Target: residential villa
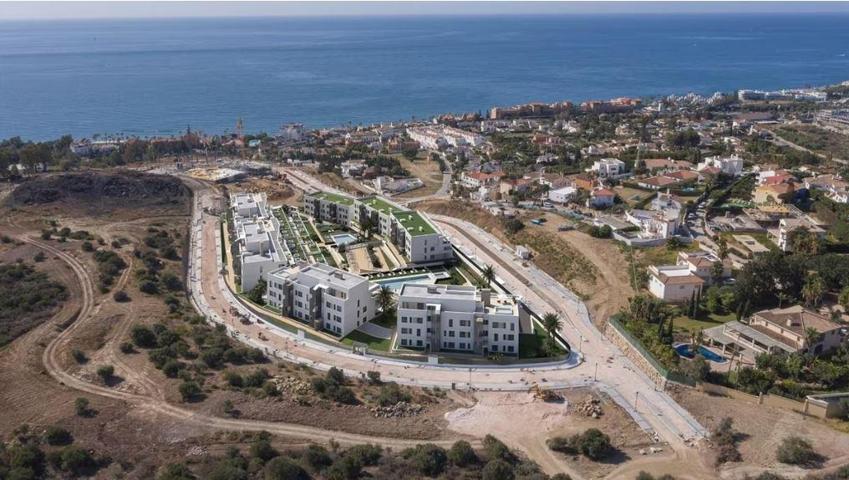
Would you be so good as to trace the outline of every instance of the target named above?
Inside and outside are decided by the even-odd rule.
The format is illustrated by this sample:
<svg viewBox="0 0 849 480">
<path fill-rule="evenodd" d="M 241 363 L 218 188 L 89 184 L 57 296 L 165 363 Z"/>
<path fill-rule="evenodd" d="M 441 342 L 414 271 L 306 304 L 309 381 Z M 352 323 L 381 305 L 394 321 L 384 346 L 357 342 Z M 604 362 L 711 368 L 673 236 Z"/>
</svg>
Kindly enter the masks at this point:
<svg viewBox="0 0 849 480">
<path fill-rule="evenodd" d="M 733 155 L 729 157 L 714 156 L 705 158 L 703 162 L 700 162 L 697 166 L 697 171 L 701 172 L 706 169 L 712 167 L 717 169 L 721 173 L 732 176 L 738 176 L 742 174 L 743 166 L 744 163 L 742 158 L 736 155 Z"/>
<path fill-rule="evenodd" d="M 603 159 L 595 161 L 588 171 L 595 172 L 599 178 L 608 178 L 620 176 L 625 173 L 625 163 L 619 159 L 613 158 L 603 158 Z"/>
<path fill-rule="evenodd" d="M 673 195 L 666 193 L 661 193 L 651 202 L 649 210 L 634 209 L 626 212 L 625 220 L 641 229 L 641 238 L 654 238 L 665 239 L 675 235 L 678 228 L 682 212 L 682 205 L 677 201 Z"/>
<path fill-rule="evenodd" d="M 765 310 L 754 313 L 747 322 L 732 321 L 719 326 L 704 330 L 704 335 L 711 345 L 720 349 L 723 353 L 740 351 L 750 362 L 758 353 L 772 353 L 781 352 L 794 353 L 808 351 L 817 355 L 828 351 L 840 345 L 845 339 L 841 325 L 816 312 L 797 305 L 789 307 Z"/>
<path fill-rule="evenodd" d="M 720 278 L 726 278 L 731 276 L 731 264 L 730 260 L 723 261 L 713 254 L 705 251 L 697 252 L 679 252 L 676 264 L 679 266 L 687 267 L 689 271 L 703 280 L 707 286 L 714 282 L 713 273 L 714 265 L 720 263 L 724 266 Z"/>
<path fill-rule="evenodd" d="M 267 289 L 265 298 L 268 305 L 281 311 L 282 314 L 307 324 L 318 330 L 324 330 L 342 338 L 377 315 L 378 311 L 375 298 L 379 285 L 370 283 L 366 278 L 321 263 L 303 264 L 277 269 L 266 274 Z"/>
<path fill-rule="evenodd" d="M 820 226 L 804 218 L 784 218 L 780 220 L 777 235 L 776 243 L 783 252 L 791 252 L 793 247 L 792 236 L 793 232 L 803 228 L 816 235 L 820 238 L 824 238 L 827 232 Z"/>
<path fill-rule="evenodd" d="M 497 353 L 508 355 L 517 355 L 519 350 L 520 310 L 518 303 L 512 296 L 493 295 L 489 289 L 479 289 L 473 286 L 439 285 L 427 285 L 406 283 L 400 291 L 397 310 L 398 346 L 429 351 L 451 351 L 482 354 Z"/>
<path fill-rule="evenodd" d="M 590 196 L 587 202 L 588 206 L 596 208 L 606 208 L 614 205 L 616 196 L 615 192 L 605 188 L 596 188 L 591 191 Z"/>
<path fill-rule="evenodd" d="M 650 293 L 657 298 L 667 303 L 685 303 L 700 295 L 705 280 L 692 272 L 689 265 L 675 265 L 657 266 L 653 265 L 648 268 L 649 278 L 649 283 L 648 288 Z"/>
</svg>

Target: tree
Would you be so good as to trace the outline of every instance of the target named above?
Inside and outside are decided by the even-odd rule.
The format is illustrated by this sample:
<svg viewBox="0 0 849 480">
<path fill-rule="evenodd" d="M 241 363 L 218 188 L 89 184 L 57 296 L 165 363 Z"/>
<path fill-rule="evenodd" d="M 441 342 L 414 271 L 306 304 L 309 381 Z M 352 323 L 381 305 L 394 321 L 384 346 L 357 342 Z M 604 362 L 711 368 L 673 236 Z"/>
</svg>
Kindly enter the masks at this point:
<svg viewBox="0 0 849 480">
<path fill-rule="evenodd" d="M 112 378 L 114 374 L 114 367 L 111 365 L 102 365 L 97 370 L 97 375 L 101 378 L 104 383 L 108 383 Z"/>
<path fill-rule="evenodd" d="M 78 397 L 75 401 L 75 411 L 78 416 L 85 417 L 91 415 L 91 410 L 89 406 L 90 404 L 89 400 L 83 397 Z"/>
<path fill-rule="evenodd" d="M 131 332 L 131 337 L 133 342 L 137 347 L 144 348 L 152 348 L 156 346 L 157 342 L 156 335 L 148 327 L 141 325 L 135 325 Z"/>
<path fill-rule="evenodd" d="M 821 276 L 815 272 L 811 272 L 806 279 L 802 289 L 802 295 L 805 300 L 806 305 L 811 306 L 817 306 L 821 300 L 825 290 L 825 286 Z"/>
<path fill-rule="evenodd" d="M 542 321 L 543 327 L 551 338 L 554 338 L 556 333 L 562 328 L 563 323 L 559 316 L 556 313 L 550 312 L 543 315 Z"/>
<path fill-rule="evenodd" d="M 843 307 L 844 313 L 849 313 L 849 285 L 846 285 L 840 292 L 838 299 L 839 304 Z"/>
<path fill-rule="evenodd" d="M 386 285 L 382 285 L 379 290 L 377 296 L 377 301 L 380 308 L 382 312 L 386 313 L 390 311 L 394 303 L 394 294 L 392 290 Z"/>
<path fill-rule="evenodd" d="M 156 480 L 196 480 L 196 476 L 192 472 L 185 464 L 179 463 L 173 463 L 167 465 L 161 469 L 156 477 Z"/>
<path fill-rule="evenodd" d="M 578 436 L 575 441 L 575 446 L 578 451 L 589 459 L 596 461 L 600 460 L 607 456 L 612 450 L 612 445 L 609 436 L 595 428 L 590 428 Z"/>
<path fill-rule="evenodd" d="M 130 301 L 130 297 L 124 290 L 120 290 L 113 293 L 113 299 L 117 302 L 121 303 Z"/>
<path fill-rule="evenodd" d="M 805 337 L 805 345 L 808 350 L 815 345 L 818 344 L 821 338 L 821 333 L 813 327 L 808 327 L 804 329 Z"/>
<path fill-rule="evenodd" d="M 496 459 L 488 462 L 482 470 L 482 480 L 513 480 L 515 477 L 512 466 L 508 463 L 500 459 Z"/>
<path fill-rule="evenodd" d="M 69 446 L 62 450 L 60 457 L 62 470 L 69 472 L 73 476 L 77 476 L 83 474 L 85 471 L 94 467 L 95 462 L 91 455 L 83 448 L 73 446 Z"/>
<path fill-rule="evenodd" d="M 721 260 L 725 260 L 728 256 L 728 246 L 727 241 L 724 237 L 720 237 L 717 242 L 718 248 L 718 255 Z"/>
<path fill-rule="evenodd" d="M 478 460 L 477 456 L 474 450 L 468 442 L 463 440 L 459 440 L 452 445 L 447 454 L 448 458 L 452 464 L 462 467 L 476 463 Z"/>
<path fill-rule="evenodd" d="M 263 476 L 265 480 L 309 480 L 309 475 L 302 468 L 288 459 L 283 457 L 276 457 L 269 461 L 265 467 Z"/>
<path fill-rule="evenodd" d="M 711 278 L 713 284 L 719 283 L 722 278 L 724 274 L 724 267 L 723 262 L 719 261 L 714 263 L 711 267 Z"/>
<path fill-rule="evenodd" d="M 683 373 L 693 379 L 699 381 L 705 380 L 710 372 L 710 366 L 703 355 L 697 355 L 691 360 L 685 361 L 681 364 L 680 368 Z"/>
<path fill-rule="evenodd" d="M 249 300 L 259 305 L 265 305 L 264 295 L 265 295 L 267 288 L 267 284 L 264 279 L 260 279 L 254 287 L 249 291 L 248 296 Z"/>
<path fill-rule="evenodd" d="M 52 446 L 68 445 L 73 442 L 73 436 L 68 430 L 57 426 L 49 426 L 45 432 L 45 439 L 48 444 Z"/>
<path fill-rule="evenodd" d="M 406 456 L 408 457 L 412 466 L 421 474 L 434 477 L 442 473 L 447 462 L 447 456 L 445 450 L 438 446 L 433 444 L 422 444 L 408 451 Z"/>
<path fill-rule="evenodd" d="M 789 237 L 789 242 L 793 251 L 793 252 L 804 255 L 811 255 L 811 256 L 819 254 L 821 249 L 821 241 L 817 234 L 810 231 L 805 227 L 800 227 L 790 232 Z"/>
<path fill-rule="evenodd" d="M 179 387 L 179 391 L 184 402 L 191 402 L 197 400 L 202 394 L 202 390 L 200 386 L 197 382 L 191 381 L 184 381 Z"/>
<path fill-rule="evenodd" d="M 490 286 L 495 276 L 495 273 L 492 265 L 486 264 L 482 270 L 482 277 L 484 281 L 486 281 L 487 286 Z"/>
</svg>

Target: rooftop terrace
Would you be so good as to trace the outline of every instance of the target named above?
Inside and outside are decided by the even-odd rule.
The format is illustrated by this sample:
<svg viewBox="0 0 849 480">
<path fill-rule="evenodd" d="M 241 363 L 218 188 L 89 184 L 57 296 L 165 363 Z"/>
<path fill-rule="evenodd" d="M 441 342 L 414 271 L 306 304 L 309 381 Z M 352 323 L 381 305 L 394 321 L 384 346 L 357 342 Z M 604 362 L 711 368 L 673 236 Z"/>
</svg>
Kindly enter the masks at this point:
<svg viewBox="0 0 849 480">
<path fill-rule="evenodd" d="M 395 213 L 395 217 L 399 222 L 413 237 L 423 235 L 427 235 L 437 233 L 436 231 L 429 221 L 418 212 L 414 211 L 407 211 L 403 212 Z"/>
<path fill-rule="evenodd" d="M 354 205 L 354 199 L 346 196 L 330 192 L 319 192 L 310 195 L 313 197 L 325 200 L 340 204 L 349 205 Z"/>
<path fill-rule="evenodd" d="M 376 197 L 371 197 L 360 200 L 363 204 L 382 212 L 387 213 L 403 212 L 406 211 L 403 207 L 396 205 L 381 197 L 375 196 Z"/>
</svg>

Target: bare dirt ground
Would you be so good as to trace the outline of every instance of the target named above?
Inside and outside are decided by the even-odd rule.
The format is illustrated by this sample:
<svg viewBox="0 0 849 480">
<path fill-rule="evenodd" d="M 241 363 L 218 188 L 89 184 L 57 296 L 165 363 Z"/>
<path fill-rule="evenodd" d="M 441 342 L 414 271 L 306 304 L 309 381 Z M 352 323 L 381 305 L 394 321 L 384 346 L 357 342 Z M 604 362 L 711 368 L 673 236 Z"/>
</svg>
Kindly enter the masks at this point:
<svg viewBox="0 0 849 480">
<path fill-rule="evenodd" d="M 402 167 L 410 172 L 411 176 L 421 179 L 424 184 L 423 187 L 397 195 L 394 198 L 404 199 L 409 198 L 415 198 L 434 194 L 439 190 L 442 184 L 443 176 L 438 163 L 430 160 L 427 156 L 427 152 L 423 152 L 412 162 L 402 155 L 398 155 L 397 157 Z"/>
<path fill-rule="evenodd" d="M 638 455 L 639 449 L 653 444 L 651 437 L 637 426 L 628 414 L 605 396 L 589 389 L 575 389 L 559 392 L 566 399 L 562 402 L 546 402 L 536 399 L 530 393 L 512 393 L 480 392 L 476 394 L 478 403 L 468 408 L 461 408 L 446 414 L 450 430 L 481 437 L 491 433 L 512 447 L 522 450 L 541 464 L 546 471 L 562 471 L 579 478 L 603 478 Z M 555 436 L 572 435 L 582 432 L 589 428 L 597 428 L 610 436 L 613 445 L 621 452 L 606 462 L 593 462 L 583 458 L 567 456 L 550 450 L 546 444 L 546 440 Z M 586 416 L 576 410 L 576 406 L 589 396 L 600 399 L 602 403 L 603 415 L 597 419 Z M 520 417 L 522 422 L 510 421 Z"/>
<path fill-rule="evenodd" d="M 296 189 L 280 180 L 265 178 L 250 177 L 240 181 L 228 185 L 229 192 L 264 192 L 267 196 L 268 203 L 273 206 L 282 205 L 301 206 L 303 195 L 301 191 Z"/>
<path fill-rule="evenodd" d="M 776 449 L 782 440 L 792 434 L 808 439 L 816 450 L 827 458 L 824 468 L 845 464 L 849 461 L 849 435 L 842 433 L 815 419 L 806 417 L 796 412 L 765 406 L 720 396 L 715 396 L 689 389 L 682 389 L 674 394 L 675 399 L 709 429 L 714 428 L 723 417 L 732 417 L 734 428 L 746 437 L 739 445 L 739 450 L 743 457 L 743 464 L 728 464 L 720 469 L 723 478 L 741 479 L 747 474 L 753 475 L 766 469 L 793 478 L 798 478 L 812 472 L 778 463 L 775 456 Z M 704 452 L 705 459 L 709 462 L 713 462 L 713 452 Z"/>
</svg>

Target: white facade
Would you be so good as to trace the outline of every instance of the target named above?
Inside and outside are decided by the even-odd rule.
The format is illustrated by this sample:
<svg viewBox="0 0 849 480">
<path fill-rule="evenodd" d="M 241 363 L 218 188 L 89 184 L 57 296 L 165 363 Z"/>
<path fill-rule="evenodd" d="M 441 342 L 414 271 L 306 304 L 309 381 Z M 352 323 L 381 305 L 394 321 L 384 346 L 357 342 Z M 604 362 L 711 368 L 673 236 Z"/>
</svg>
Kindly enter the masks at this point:
<svg viewBox="0 0 849 480">
<path fill-rule="evenodd" d="M 376 316 L 378 312 L 375 297 L 378 286 L 370 284 L 366 278 L 320 263 L 315 263 L 310 265 L 303 264 L 292 267 L 279 269 L 266 274 L 267 287 L 266 298 L 267 304 L 278 309 L 285 315 L 307 324 L 319 330 L 324 330 L 340 337 L 345 336 L 358 327 Z"/>
<path fill-rule="evenodd" d="M 824 229 L 813 223 L 803 219 L 786 218 L 780 220 L 779 225 L 777 243 L 778 247 L 784 252 L 788 252 L 792 251 L 792 232 L 804 227 L 810 232 L 816 234 L 819 238 L 823 238 L 827 232 Z"/>
<path fill-rule="evenodd" d="M 657 298 L 669 303 L 684 303 L 699 295 L 704 281 L 700 278 L 692 273 L 688 266 L 650 266 L 648 270 L 649 276 L 649 292 Z"/>
<path fill-rule="evenodd" d="M 549 190 L 548 195 L 549 200 L 556 203 L 567 203 L 573 199 L 577 193 L 577 189 L 568 185 L 567 187 L 560 188 L 555 190 Z"/>
<path fill-rule="evenodd" d="M 408 128 L 407 132 L 411 139 L 417 142 L 423 147 L 427 149 L 436 150 L 449 146 L 455 147 L 466 146 L 476 147 L 485 144 L 485 139 L 482 135 L 452 127 L 441 125 Z"/>
<path fill-rule="evenodd" d="M 697 165 L 697 171 L 701 171 L 709 167 L 714 167 L 719 168 L 722 173 L 731 176 L 738 176 L 742 174 L 744 162 L 742 158 L 736 155 L 733 155 L 729 157 L 722 157 L 716 156 L 710 157 L 706 157 L 705 160 Z"/>
<path fill-rule="evenodd" d="M 471 286 L 439 285 L 424 285 L 407 283 L 403 286 L 399 296 L 397 312 L 398 346 L 429 351 L 454 351 L 483 354 L 498 353 L 509 355 L 518 355 L 520 327 L 518 302 L 511 296 L 495 296 L 487 289 L 481 289 Z"/>
<path fill-rule="evenodd" d="M 642 237 L 659 238 L 668 238 L 675 235 L 679 225 L 679 220 L 681 216 L 682 206 L 671 194 L 659 194 L 657 198 L 652 201 L 650 205 L 651 210 L 640 210 L 636 209 L 626 212 L 626 220 L 636 226 L 640 227 Z"/>
<path fill-rule="evenodd" d="M 239 193 L 231 195 L 231 210 L 233 221 L 233 241 L 237 251 L 233 253 L 238 260 L 238 271 L 240 279 L 240 286 L 243 292 L 249 291 L 255 287 L 264 274 L 278 268 L 291 264 L 293 259 L 291 254 L 279 238 L 279 223 L 276 217 L 269 212 L 264 194 L 256 194 Z"/>
<path fill-rule="evenodd" d="M 597 173 L 600 178 L 605 178 L 614 177 L 625 173 L 625 163 L 619 159 L 613 158 L 604 158 L 594 162 L 590 170 Z"/>
</svg>

